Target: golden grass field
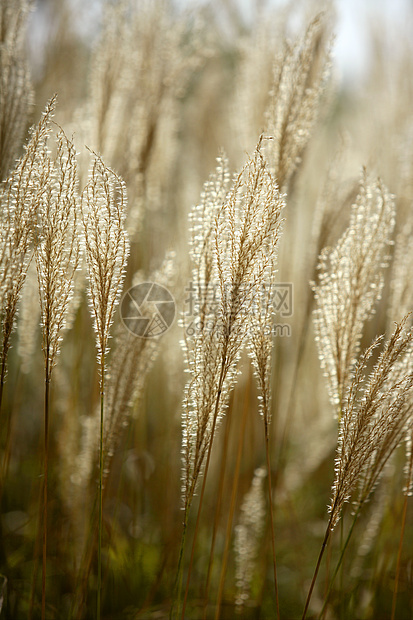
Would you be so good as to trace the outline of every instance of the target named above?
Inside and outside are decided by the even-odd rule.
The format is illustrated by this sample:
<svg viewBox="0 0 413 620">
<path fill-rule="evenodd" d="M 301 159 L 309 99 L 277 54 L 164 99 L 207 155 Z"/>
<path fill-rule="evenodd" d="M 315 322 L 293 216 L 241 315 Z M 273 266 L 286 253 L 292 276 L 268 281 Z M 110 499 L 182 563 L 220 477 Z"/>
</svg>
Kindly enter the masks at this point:
<svg viewBox="0 0 413 620">
<path fill-rule="evenodd" d="M 172 0 L 100 2 L 0 0 L 0 298 L 2 319 L 0 405 L 0 619 L 93 619 L 410 620 L 413 616 L 413 455 L 413 286 L 413 115 L 412 7 L 394 21 L 378 10 L 354 16 L 368 46 L 358 71 L 341 76 L 335 47 L 340 26 L 340 1 L 250 2 L 247 7 L 232 0 L 174 4 Z"/>
</svg>

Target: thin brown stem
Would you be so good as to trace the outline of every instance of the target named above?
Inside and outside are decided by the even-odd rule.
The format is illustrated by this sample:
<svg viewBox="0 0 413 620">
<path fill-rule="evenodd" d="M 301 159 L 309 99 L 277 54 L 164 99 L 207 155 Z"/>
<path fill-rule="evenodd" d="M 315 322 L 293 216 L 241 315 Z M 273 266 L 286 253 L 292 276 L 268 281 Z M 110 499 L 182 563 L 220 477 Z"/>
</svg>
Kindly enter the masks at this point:
<svg viewBox="0 0 413 620">
<path fill-rule="evenodd" d="M 185 592 L 182 611 L 182 620 L 185 620 L 185 613 L 187 600 L 189 589 L 190 578 L 191 574 L 194 557 L 195 545 L 199 528 L 200 518 L 206 484 L 207 475 L 211 456 L 212 447 L 218 415 L 221 395 L 224 381 L 226 364 L 226 349 L 225 351 L 222 360 L 220 376 L 218 386 L 217 396 L 215 405 L 213 421 L 211 431 L 211 435 L 207 455 L 201 490 L 195 529 L 192 545 L 189 565 Z M 185 511 L 189 511 L 189 507 Z"/>
<path fill-rule="evenodd" d="M 44 415 L 44 469 L 43 492 L 43 533 L 42 556 L 42 609 L 41 614 L 42 620 L 45 620 L 46 610 L 46 585 L 47 551 L 47 513 L 48 491 L 48 467 L 49 445 L 49 405 L 50 385 L 49 354 L 47 349 L 46 353 L 45 366 L 45 392 Z"/>
<path fill-rule="evenodd" d="M 331 593 L 334 582 L 339 570 L 342 565 L 343 559 L 354 529 L 357 520 L 362 506 L 365 500 L 365 498 L 360 501 L 356 512 L 353 517 L 352 525 L 351 526 L 349 532 L 345 541 L 341 546 L 340 556 L 334 572 L 332 578 L 331 578 L 329 587 L 319 616 L 319 620 L 323 618 L 327 608 L 327 604 Z"/>
<path fill-rule="evenodd" d="M 274 525 L 274 520 L 272 496 L 272 484 L 271 467 L 269 441 L 269 427 L 267 418 L 264 418 L 264 425 L 265 438 L 266 454 L 267 474 L 268 482 L 268 494 L 270 514 L 271 543 L 272 545 L 273 569 L 275 593 L 276 600 L 277 618 L 280 619 L 279 597 L 278 590 L 278 586 L 276 562 L 275 538 Z"/>
<path fill-rule="evenodd" d="M 397 596 L 399 580 L 400 577 L 401 559 L 402 550 L 405 528 L 407 512 L 408 498 L 407 494 L 405 494 L 403 508 L 401 530 L 398 550 L 395 581 L 393 594 L 392 607 L 392 611 L 391 620 L 395 620 L 395 616 L 397 601 Z"/>
<path fill-rule="evenodd" d="M 1 413 L 1 409 L 3 394 L 4 385 L 5 381 L 6 369 L 6 356 L 3 352 L 0 380 L 0 411 Z"/>
<path fill-rule="evenodd" d="M 179 613 L 182 585 L 183 559 L 186 537 L 187 528 L 188 520 L 188 510 L 185 510 L 185 514 L 184 519 L 180 547 L 178 563 L 173 592 L 172 602 L 169 616 L 170 620 L 174 617 L 174 611 L 176 605 L 178 615 Z"/>
<path fill-rule="evenodd" d="M 102 576 L 102 560 L 101 556 L 102 540 L 102 509 L 103 503 L 102 499 L 103 477 L 103 435 L 104 413 L 104 371 L 105 367 L 104 354 L 102 354 L 100 389 L 100 435 L 99 458 L 99 477 L 98 500 L 98 569 L 97 592 L 97 620 L 100 620 L 101 614 L 101 598 Z"/>
<path fill-rule="evenodd" d="M 329 522 L 327 526 L 325 535 L 318 558 L 314 573 L 309 590 L 306 601 L 305 606 L 302 617 L 302 620 L 305 620 L 313 591 L 318 574 L 321 563 L 325 549 L 327 545 L 331 532 L 331 516 Z"/>
<path fill-rule="evenodd" d="M 224 440 L 224 445 L 222 455 L 219 482 L 218 495 L 218 499 L 216 504 L 214 521 L 208 566 L 204 598 L 204 620 L 206 620 L 207 607 L 212 570 L 212 569 L 216 538 L 218 527 L 224 489 L 224 483 L 228 452 L 229 440 L 231 421 L 232 406 L 230 406 L 227 413 L 226 420 Z"/>
<path fill-rule="evenodd" d="M 233 521 L 235 510 L 242 454 L 243 450 L 246 425 L 248 414 L 248 393 L 245 396 L 240 435 L 238 446 L 235 470 L 233 477 L 233 484 L 231 496 L 230 507 L 227 523 L 224 552 L 222 562 L 218 593 L 215 614 L 215 620 L 219 620 L 221 605 L 226 574 Z M 248 392 L 249 389 L 250 381 L 248 384 Z"/>
</svg>

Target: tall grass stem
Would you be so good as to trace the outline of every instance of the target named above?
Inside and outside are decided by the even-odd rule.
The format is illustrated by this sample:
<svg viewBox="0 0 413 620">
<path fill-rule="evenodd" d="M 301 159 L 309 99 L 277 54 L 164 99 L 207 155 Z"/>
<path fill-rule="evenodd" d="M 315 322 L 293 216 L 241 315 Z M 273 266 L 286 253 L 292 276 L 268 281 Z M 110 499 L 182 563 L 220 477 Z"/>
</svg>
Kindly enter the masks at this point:
<svg viewBox="0 0 413 620">
<path fill-rule="evenodd" d="M 45 620 L 46 612 L 46 579 L 47 557 L 47 513 L 48 491 L 48 474 L 49 440 L 49 407 L 50 385 L 49 352 L 46 350 L 45 371 L 45 388 L 44 417 L 44 469 L 43 492 L 43 533 L 42 556 L 42 610 L 41 614 L 42 620 Z"/>
<path fill-rule="evenodd" d="M 235 511 L 238 486 L 243 449 L 247 418 L 248 416 L 249 392 L 251 380 L 251 372 L 247 387 L 247 392 L 245 396 L 240 433 L 234 474 L 229 513 L 227 523 L 224 552 L 222 562 L 215 614 L 215 620 L 219 620 L 227 567 L 228 558 L 231 539 L 233 520 Z"/>
<path fill-rule="evenodd" d="M 230 431 L 232 415 L 232 404 L 230 404 L 225 420 L 226 421 L 225 428 L 224 443 L 222 455 L 219 482 L 218 497 L 215 509 L 215 513 L 209 558 L 206 582 L 204 598 L 204 620 L 206 620 L 207 609 L 212 571 L 216 538 L 217 534 L 224 490 L 224 484 L 226 468 L 228 457 L 228 451 Z"/>
<path fill-rule="evenodd" d="M 344 544 L 341 549 L 340 556 L 337 564 L 331 579 L 329 587 L 319 616 L 319 620 L 322 620 L 326 610 L 327 605 L 335 579 L 342 564 L 344 558 L 345 552 L 347 548 L 352 534 L 359 514 L 361 509 L 361 507 L 364 502 L 361 502 L 358 507 L 354 515 L 351 527 L 348 534 Z"/>
<path fill-rule="evenodd" d="M 100 434 L 99 457 L 99 479 L 98 502 L 98 571 L 97 594 L 97 619 L 100 620 L 101 614 L 101 597 L 102 575 L 102 560 L 101 556 L 102 544 L 102 505 L 103 469 L 103 433 L 104 411 L 104 363 L 105 358 L 103 353 L 102 355 L 101 372 L 100 406 Z"/>
<path fill-rule="evenodd" d="M 402 518 L 401 530 L 399 543 L 398 550 L 395 579 L 393 595 L 392 604 L 392 611 L 391 620 L 395 620 L 396 616 L 395 615 L 396 611 L 397 599 L 398 587 L 400 575 L 401 563 L 401 556 L 404 536 L 406 521 L 408 500 L 408 496 L 406 492 L 404 499 Z"/>
<path fill-rule="evenodd" d="M 188 571 L 187 579 L 182 612 L 182 620 L 185 620 L 185 613 L 190 581 L 191 574 L 194 557 L 195 546 L 198 532 L 202 507 L 206 484 L 207 475 L 209 467 L 214 436 L 218 415 L 224 380 L 226 364 L 226 348 L 224 348 L 224 354 L 223 354 L 219 381 L 212 426 L 206 461 L 201 490 L 198 510 L 193 541 L 192 544 L 190 560 Z M 189 512 L 189 505 L 187 508 Z"/>
<path fill-rule="evenodd" d="M 276 600 L 277 618 L 280 620 L 279 596 L 278 591 L 278 585 L 276 559 L 275 539 L 274 524 L 274 515 L 272 497 L 272 485 L 271 466 L 269 440 L 269 426 L 266 418 L 264 421 L 265 442 L 266 452 L 267 476 L 268 484 L 268 495 L 270 515 L 271 542 L 272 546 L 273 569 L 275 594 Z"/>
</svg>

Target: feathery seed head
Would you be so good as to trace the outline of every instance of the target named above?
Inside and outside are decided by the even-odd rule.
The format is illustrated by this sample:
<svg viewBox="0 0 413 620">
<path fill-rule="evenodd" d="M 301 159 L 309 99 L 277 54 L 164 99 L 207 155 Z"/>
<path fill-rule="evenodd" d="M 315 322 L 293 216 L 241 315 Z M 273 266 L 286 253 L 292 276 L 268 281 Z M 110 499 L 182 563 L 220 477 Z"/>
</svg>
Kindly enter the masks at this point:
<svg viewBox="0 0 413 620">
<path fill-rule="evenodd" d="M 124 182 L 116 173 L 106 166 L 98 155 L 94 154 L 88 182 L 81 195 L 81 204 L 83 220 L 85 250 L 89 285 L 88 290 L 91 311 L 94 321 L 100 373 L 104 372 L 104 362 L 110 330 L 116 305 L 120 297 L 125 273 L 129 247 L 128 239 L 124 226 L 126 211 L 126 188 Z"/>
<path fill-rule="evenodd" d="M 69 305 L 74 293 L 74 277 L 80 262 L 80 235 L 78 211 L 78 186 L 75 147 L 61 129 L 57 136 L 57 152 L 53 160 L 47 152 L 45 161 L 48 171 L 46 183 L 40 200 L 39 223 L 35 256 L 38 276 L 41 312 L 41 322 L 43 337 L 43 350 L 50 374 L 59 350 L 60 334 L 65 326 Z"/>
<path fill-rule="evenodd" d="M 356 503 L 359 507 L 366 501 L 376 486 L 391 455 L 405 437 L 412 418 L 413 376 L 413 329 L 405 330 L 407 316 L 401 323 L 396 325 L 395 331 L 385 344 L 376 364 L 368 377 L 364 372 L 369 358 L 383 337 L 378 338 L 363 353 L 355 368 L 353 378 L 349 388 L 340 424 L 333 490 L 333 496 L 330 507 L 331 515 L 331 530 L 336 524 L 343 506 L 350 498 L 356 486 L 360 486 Z"/>
<path fill-rule="evenodd" d="M 237 374 L 237 363 L 247 336 L 254 299 L 257 293 L 265 284 L 269 266 L 274 265 L 281 224 L 281 214 L 284 203 L 261 152 L 262 136 L 255 152 L 235 179 L 231 189 L 227 190 L 229 174 L 221 159 L 215 174 L 205 186 L 201 204 L 191 218 L 198 222 L 193 240 L 193 281 L 199 283 L 199 328 L 192 337 L 186 339 L 186 362 L 191 375 L 185 389 L 182 426 L 183 482 L 184 505 L 187 510 L 190 503 L 216 428 L 224 411 Z M 211 292 L 215 297 L 211 304 Z"/>
<path fill-rule="evenodd" d="M 285 43 L 283 53 L 279 54 L 274 64 L 274 77 L 269 106 L 266 113 L 266 133 L 275 137 L 268 145 L 268 158 L 272 171 L 283 191 L 287 186 L 299 164 L 319 113 L 319 104 L 330 74 L 331 60 L 331 42 L 326 37 L 327 14 L 320 14 L 310 22 L 305 33 L 293 44 Z"/>
<path fill-rule="evenodd" d="M 371 181 L 363 170 L 360 190 L 352 210 L 349 226 L 334 248 L 325 248 L 321 254 L 319 266 L 319 283 L 314 288 L 317 307 L 314 313 L 314 323 L 321 364 L 326 374 L 331 402 L 340 410 L 357 356 L 364 323 L 373 314 L 375 304 L 380 298 L 383 286 L 382 270 L 388 264 L 388 250 L 394 225 L 395 210 L 394 199 L 379 180 Z"/>
<path fill-rule="evenodd" d="M 35 228 L 49 180 L 49 163 L 47 149 L 47 139 L 50 132 L 50 123 L 55 107 L 56 97 L 53 97 L 48 104 L 39 122 L 30 129 L 30 137 L 25 147 L 25 151 L 8 178 L 0 185 L 0 200 L 1 204 L 0 221 L 0 310 L 3 320 L 3 361 L 7 355 L 9 341 L 14 325 L 18 302 L 32 256 Z"/>
</svg>

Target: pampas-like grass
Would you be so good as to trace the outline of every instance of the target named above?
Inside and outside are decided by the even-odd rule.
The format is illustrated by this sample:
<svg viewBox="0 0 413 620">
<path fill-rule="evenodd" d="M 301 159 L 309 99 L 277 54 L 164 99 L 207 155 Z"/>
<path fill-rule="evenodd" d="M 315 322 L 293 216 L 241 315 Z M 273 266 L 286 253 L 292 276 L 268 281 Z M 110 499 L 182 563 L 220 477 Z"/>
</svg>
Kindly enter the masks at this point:
<svg viewBox="0 0 413 620">
<path fill-rule="evenodd" d="M 81 195 L 81 204 L 83 216 L 84 236 L 88 278 L 88 292 L 96 336 L 97 358 L 101 381 L 104 379 L 105 359 L 108 348 L 109 330 L 113 321 L 115 309 L 120 297 L 127 263 L 129 246 L 124 224 L 126 209 L 126 188 L 120 177 L 105 165 L 99 155 L 94 155 L 88 182 Z"/>
<path fill-rule="evenodd" d="M 88 278 L 88 292 L 96 336 L 97 358 L 100 377 L 100 433 L 98 503 L 99 508 L 98 525 L 98 574 L 97 617 L 100 618 L 101 596 L 102 495 L 104 458 L 103 453 L 105 374 L 105 362 L 108 349 L 109 330 L 113 320 L 115 309 L 121 294 L 129 248 L 128 240 L 124 226 L 126 211 L 126 188 L 120 177 L 105 165 L 99 155 L 94 155 L 88 182 L 82 193 L 81 199 Z"/>
<path fill-rule="evenodd" d="M 41 323 L 43 338 L 43 349 L 47 370 L 47 381 L 50 381 L 52 370 L 59 352 L 61 332 L 65 325 L 70 303 L 74 293 L 74 276 L 80 264 L 80 243 L 79 212 L 77 184 L 76 155 L 74 145 L 65 135 L 62 130 L 58 132 L 57 139 L 57 152 L 53 161 L 48 155 L 45 164 L 47 179 L 47 184 L 41 196 L 39 215 L 41 223 L 37 234 L 35 255 L 38 277 L 41 313 Z"/>
<path fill-rule="evenodd" d="M 230 191 L 225 197 L 225 185 L 229 174 L 219 165 L 216 175 L 205 188 L 206 204 L 202 202 L 198 209 L 206 212 L 202 234 L 196 230 L 193 255 L 196 261 L 192 280 L 198 284 L 200 317 L 199 327 L 192 338 L 186 338 L 187 361 L 192 377 L 186 385 L 183 416 L 183 497 L 185 512 L 189 510 L 206 455 L 210 452 L 216 427 L 223 415 L 230 391 L 235 381 L 239 354 L 246 341 L 250 316 L 255 298 L 265 283 L 268 265 L 273 261 L 280 232 L 281 214 L 284 203 L 261 152 L 261 139 L 254 154 L 236 178 Z"/>
<path fill-rule="evenodd" d="M 27 16 L 30 4 L 28 0 L 5 0 L 0 3 L 0 141 L 0 182 L 8 176 L 21 147 L 28 118 L 29 109 L 32 103 L 33 96 L 27 64 L 24 51 L 24 40 Z"/>
<path fill-rule="evenodd" d="M 40 122 L 31 129 L 30 138 L 25 148 L 25 152 L 10 175 L 0 188 L 1 211 L 0 216 L 0 307 L 2 321 L 1 377 L 0 382 L 0 408 L 6 372 L 7 357 L 10 345 L 10 338 L 15 325 L 15 318 L 22 289 L 33 253 L 33 247 L 35 228 L 43 194 L 48 180 L 46 142 L 51 129 L 50 124 L 55 105 L 55 97 L 47 105 Z"/>
<path fill-rule="evenodd" d="M 291 3 L 266 11 L 263 2 L 251 3 L 248 15 L 232 0 L 185 9 L 170 0 L 110 3 L 88 24 L 93 6 L 46 2 L 38 9 L 28 0 L 0 0 L 0 208 L 1 418 L 0 611 L 7 617 L 165 617 L 168 611 L 185 619 L 234 617 L 299 617 L 308 590 L 306 579 L 317 560 L 306 611 L 326 617 L 398 617 L 410 603 L 407 542 L 411 536 L 412 446 L 412 355 L 411 316 L 412 293 L 411 156 L 411 50 L 399 28 L 394 52 L 381 32 L 371 73 L 366 65 L 357 94 L 347 80 L 333 102 L 330 77 L 330 2 Z M 116 317 L 128 251 L 125 229 L 132 238 L 128 283 L 138 283 L 131 274 L 144 273 L 175 292 L 178 312 L 184 286 L 194 302 L 185 327 L 184 377 L 175 328 L 165 337 L 136 339 Z M 56 90 L 63 104 L 56 111 L 54 98 L 38 123 L 42 107 L 33 107 L 36 124 L 23 146 L 31 98 L 24 39 L 26 15 L 38 105 Z M 197 200 L 205 173 L 222 143 L 231 163 L 223 155 L 187 225 L 188 205 Z M 179 287 L 168 270 L 152 271 L 171 247 L 176 253 Z M 364 173 L 358 191 L 353 168 L 368 160 L 386 184 Z M 345 157 L 334 157 L 339 135 L 348 132 Z M 33 312 L 32 287 L 37 266 L 40 297 Z M 80 245 L 86 254 L 84 272 L 75 271 Z M 291 296 L 274 287 L 276 267 Z M 257 473 L 252 493 L 247 493 L 256 471 L 266 461 L 267 476 Z M 325 541 L 317 538 L 325 503 Z M 72 133 L 84 155 L 76 165 Z M 328 394 L 317 361 L 318 352 L 327 378 Z M 39 503 L 39 528 L 35 525 L 38 490 L 44 492 Z M 313 305 L 317 343 L 311 338 Z M 366 349 L 375 332 L 386 334 Z M 43 528 L 43 579 L 40 583 Z M 91 334 L 88 299 L 95 331 Z M 29 301 L 23 311 L 20 294 Z M 43 458 L 43 402 L 45 447 Z"/>
<path fill-rule="evenodd" d="M 168 200 L 169 178 L 173 170 L 177 136 L 176 107 L 196 69 L 200 68 L 205 52 L 202 38 L 188 37 L 190 18 L 174 21 L 168 9 L 168 4 L 161 0 L 145 0 L 138 4 L 130 0 L 104 5 L 102 33 L 92 53 L 92 67 L 89 94 L 86 105 L 82 111 L 88 144 L 99 152 L 109 166 L 114 166 L 128 186 L 128 210 L 126 224 L 131 239 L 136 235 L 143 209 L 162 200 Z"/>
<path fill-rule="evenodd" d="M 370 180 L 364 170 L 362 177 L 359 193 L 353 206 L 349 226 L 334 248 L 325 248 L 320 256 L 319 271 L 319 282 L 314 290 L 317 306 L 314 313 L 314 324 L 321 365 L 326 375 L 330 398 L 340 417 L 346 392 L 351 380 L 351 374 L 358 356 L 364 324 L 374 311 L 375 305 L 380 298 L 384 282 L 383 267 L 387 265 L 389 248 L 395 217 L 395 207 L 393 199 L 380 180 Z"/>
<path fill-rule="evenodd" d="M 361 355 L 356 365 L 343 412 L 340 421 L 339 435 L 335 468 L 335 478 L 332 488 L 333 495 L 329 508 L 330 516 L 313 579 L 309 591 L 303 615 L 303 620 L 306 615 L 322 557 L 331 533 L 337 524 L 345 503 L 350 500 L 357 487 L 358 491 L 355 501 L 355 516 L 338 564 L 331 580 L 331 585 L 336 575 L 360 510 L 375 488 L 391 455 L 404 439 L 408 427 L 412 422 L 413 372 L 413 330 L 404 330 L 407 316 L 401 323 L 397 324 L 393 334 L 386 343 L 373 370 L 367 377 L 365 371 L 369 359 L 382 338 L 377 338 Z"/>
<path fill-rule="evenodd" d="M 404 330 L 406 319 L 396 326 L 396 330 L 387 342 L 372 372 L 367 378 L 364 373 L 368 360 L 380 339 L 376 340 L 361 356 L 357 364 L 349 390 L 339 429 L 339 437 L 335 470 L 336 474 L 333 486 L 333 495 L 330 506 L 331 520 L 331 530 L 335 527 L 344 503 L 349 500 L 357 484 L 358 492 L 355 504 L 357 509 L 366 501 L 374 489 L 392 453 L 405 437 L 407 425 L 411 419 L 411 398 L 413 394 L 413 330 Z"/>
<path fill-rule="evenodd" d="M 37 234 L 35 254 L 39 288 L 41 316 L 42 344 L 45 366 L 44 439 L 43 519 L 42 572 L 42 619 L 46 617 L 46 581 L 47 535 L 48 473 L 49 447 L 49 412 L 50 386 L 53 367 L 60 349 L 61 332 L 64 327 L 69 305 L 74 289 L 74 277 L 80 261 L 80 249 L 76 157 L 74 145 L 65 135 L 62 130 L 58 132 L 57 139 L 57 151 L 54 160 L 45 151 L 43 163 L 43 171 L 46 177 L 46 183 L 40 196 L 39 215 L 40 226 Z"/>
<path fill-rule="evenodd" d="M 183 468 L 184 544 L 188 515 L 199 477 L 203 472 L 204 476 L 197 522 L 199 518 L 215 432 L 225 410 L 231 390 L 235 383 L 240 353 L 246 342 L 254 300 L 264 284 L 269 266 L 274 263 L 281 224 L 281 214 L 284 203 L 261 152 L 262 136 L 253 155 L 235 179 L 231 188 L 225 196 L 228 173 L 221 159 L 215 175 L 205 187 L 202 201 L 198 209 L 205 227 L 194 230 L 192 255 L 194 260 L 193 281 L 198 283 L 199 305 L 199 322 L 193 338 L 186 338 L 187 365 L 192 376 L 186 386 L 183 410 Z M 182 615 L 184 615 L 191 568 L 190 564 Z"/>
<path fill-rule="evenodd" d="M 314 313 L 316 337 L 321 365 L 325 369 L 331 402 L 338 414 L 339 430 L 333 498 L 330 507 L 330 517 L 303 613 L 305 619 L 323 554 L 332 530 L 336 526 L 345 502 L 349 500 L 357 484 L 360 493 L 356 503 L 356 516 L 375 487 L 390 456 L 403 439 L 410 413 L 410 403 L 412 383 L 411 352 L 412 332 L 403 332 L 407 317 L 400 323 L 386 345 L 368 379 L 364 374 L 368 361 L 382 338 L 377 338 L 359 357 L 360 343 L 365 321 L 370 317 L 383 288 L 383 267 L 387 265 L 395 214 L 394 201 L 380 181 L 371 182 L 364 170 L 360 191 L 352 210 L 349 226 L 333 249 L 327 248 L 321 254 L 319 269 L 319 285 L 315 287 L 316 309 Z M 347 542 L 353 530 L 354 520 Z"/>
<path fill-rule="evenodd" d="M 331 67 L 331 43 L 328 39 L 328 14 L 320 14 L 311 20 L 304 34 L 293 43 L 285 42 L 283 51 L 279 54 L 274 63 L 272 89 L 270 93 L 270 101 L 266 114 L 266 133 L 275 139 L 269 143 L 268 161 L 281 189 L 285 191 L 299 164 L 320 111 L 320 99 L 326 89 Z"/>
</svg>

